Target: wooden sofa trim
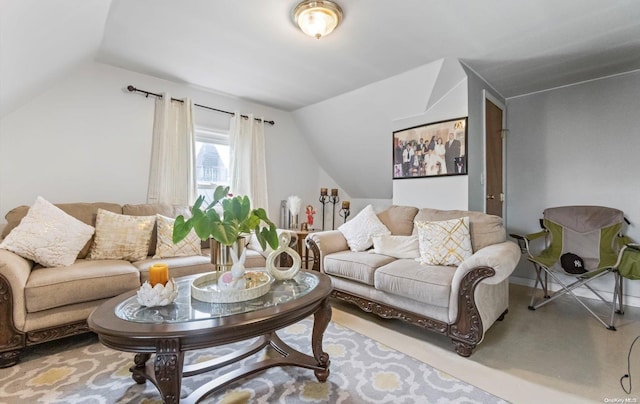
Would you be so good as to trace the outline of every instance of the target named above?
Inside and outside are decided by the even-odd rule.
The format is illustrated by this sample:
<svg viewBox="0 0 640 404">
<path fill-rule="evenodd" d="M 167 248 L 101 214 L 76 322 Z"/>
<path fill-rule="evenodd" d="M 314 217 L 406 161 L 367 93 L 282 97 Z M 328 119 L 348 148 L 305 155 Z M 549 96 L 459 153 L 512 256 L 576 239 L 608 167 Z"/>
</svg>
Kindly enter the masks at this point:
<svg viewBox="0 0 640 404">
<path fill-rule="evenodd" d="M 372 313 L 384 318 L 396 318 L 406 322 L 437 333 L 450 337 L 457 353 L 464 357 L 469 357 L 474 349 L 481 340 L 483 335 L 483 327 L 481 317 L 475 302 L 474 294 L 477 285 L 484 279 L 495 275 L 495 270 L 490 267 L 475 267 L 465 275 L 461 282 L 458 295 L 458 314 L 455 322 L 450 324 L 401 309 L 383 304 L 345 291 L 334 288 L 331 296 L 353 304 L 365 311 Z M 310 239 L 305 239 L 307 247 L 311 249 L 314 257 L 320 257 L 319 247 Z M 313 270 L 319 271 L 319 259 L 314 258 Z M 504 311 L 498 320 L 502 320 L 506 314 L 508 310 Z"/>
</svg>

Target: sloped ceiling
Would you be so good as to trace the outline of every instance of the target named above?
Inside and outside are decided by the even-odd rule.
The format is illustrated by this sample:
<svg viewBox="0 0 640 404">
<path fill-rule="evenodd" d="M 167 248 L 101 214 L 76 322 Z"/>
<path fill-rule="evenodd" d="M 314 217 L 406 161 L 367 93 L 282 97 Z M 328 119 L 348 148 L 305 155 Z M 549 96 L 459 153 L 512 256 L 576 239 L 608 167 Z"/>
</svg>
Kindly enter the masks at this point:
<svg viewBox="0 0 640 404">
<path fill-rule="evenodd" d="M 286 110 L 296 110 L 442 58 L 459 58 L 495 87 L 503 96 L 508 97 L 640 68 L 640 2 L 635 0 L 523 0 L 508 2 L 501 0 L 401 0 L 338 0 L 346 13 L 344 21 L 334 33 L 320 40 L 307 37 L 294 27 L 290 14 L 298 0 L 266 0 L 254 1 L 218 0 L 0 0 L 0 104 L 2 115 L 13 109 L 84 60 L 93 59 L 127 69 L 240 97 Z"/>
<path fill-rule="evenodd" d="M 89 60 L 94 60 L 102 40 L 111 0 L 53 0 L 49 1 L 35 0 L 0 0 L 0 117 L 4 116 L 43 91 L 80 64 Z"/>
</svg>

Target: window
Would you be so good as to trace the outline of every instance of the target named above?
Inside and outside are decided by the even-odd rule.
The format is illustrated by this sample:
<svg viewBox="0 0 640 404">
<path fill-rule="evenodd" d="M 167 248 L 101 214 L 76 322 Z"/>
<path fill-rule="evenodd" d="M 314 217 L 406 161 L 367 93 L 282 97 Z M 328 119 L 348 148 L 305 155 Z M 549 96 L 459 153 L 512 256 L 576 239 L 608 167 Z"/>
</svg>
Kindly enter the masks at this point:
<svg viewBox="0 0 640 404">
<path fill-rule="evenodd" d="M 195 165 L 196 191 L 197 195 L 204 195 L 208 202 L 213 201 L 213 191 L 218 185 L 222 185 L 226 186 L 230 185 L 230 156 L 229 135 L 220 131 L 214 131 L 209 129 L 199 128 L 195 128 L 195 143 L 196 161 Z"/>
</svg>

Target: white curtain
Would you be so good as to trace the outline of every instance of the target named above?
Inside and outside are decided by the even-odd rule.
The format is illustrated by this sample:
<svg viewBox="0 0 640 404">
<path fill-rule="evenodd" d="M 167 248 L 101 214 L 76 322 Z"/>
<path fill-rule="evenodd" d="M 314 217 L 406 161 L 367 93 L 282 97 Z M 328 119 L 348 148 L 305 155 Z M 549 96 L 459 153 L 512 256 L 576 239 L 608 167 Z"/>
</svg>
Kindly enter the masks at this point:
<svg viewBox="0 0 640 404">
<path fill-rule="evenodd" d="M 155 204 L 190 205 L 195 201 L 195 176 L 194 172 L 195 150 L 195 143 L 193 119 L 193 105 L 190 99 L 184 99 L 183 102 L 171 101 L 170 93 L 163 93 L 163 97 L 156 99 L 154 121 L 151 163 L 147 202 Z"/>
<path fill-rule="evenodd" d="M 268 213 L 268 202 L 266 168 L 266 159 L 264 133 L 264 122 L 260 120 L 255 120 L 253 115 L 248 115 L 248 119 L 241 117 L 239 112 L 235 112 L 231 122 L 230 138 L 231 148 L 231 182 L 230 191 L 237 195 L 246 195 L 250 198 L 252 209 L 263 207 Z"/>
</svg>

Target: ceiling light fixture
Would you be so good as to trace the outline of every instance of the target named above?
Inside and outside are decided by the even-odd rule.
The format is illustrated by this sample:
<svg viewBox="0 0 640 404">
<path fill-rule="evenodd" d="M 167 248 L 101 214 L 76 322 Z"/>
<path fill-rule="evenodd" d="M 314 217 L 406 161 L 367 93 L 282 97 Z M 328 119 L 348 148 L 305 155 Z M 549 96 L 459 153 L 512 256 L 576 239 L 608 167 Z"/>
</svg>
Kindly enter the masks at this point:
<svg viewBox="0 0 640 404">
<path fill-rule="evenodd" d="M 343 15 L 341 7 L 335 2 L 328 0 L 322 0 L 316 1 L 308 0 L 304 0 L 297 5 L 293 12 L 294 21 L 303 32 L 308 35 L 318 39 L 329 34 L 338 26 L 342 19 Z"/>
</svg>

